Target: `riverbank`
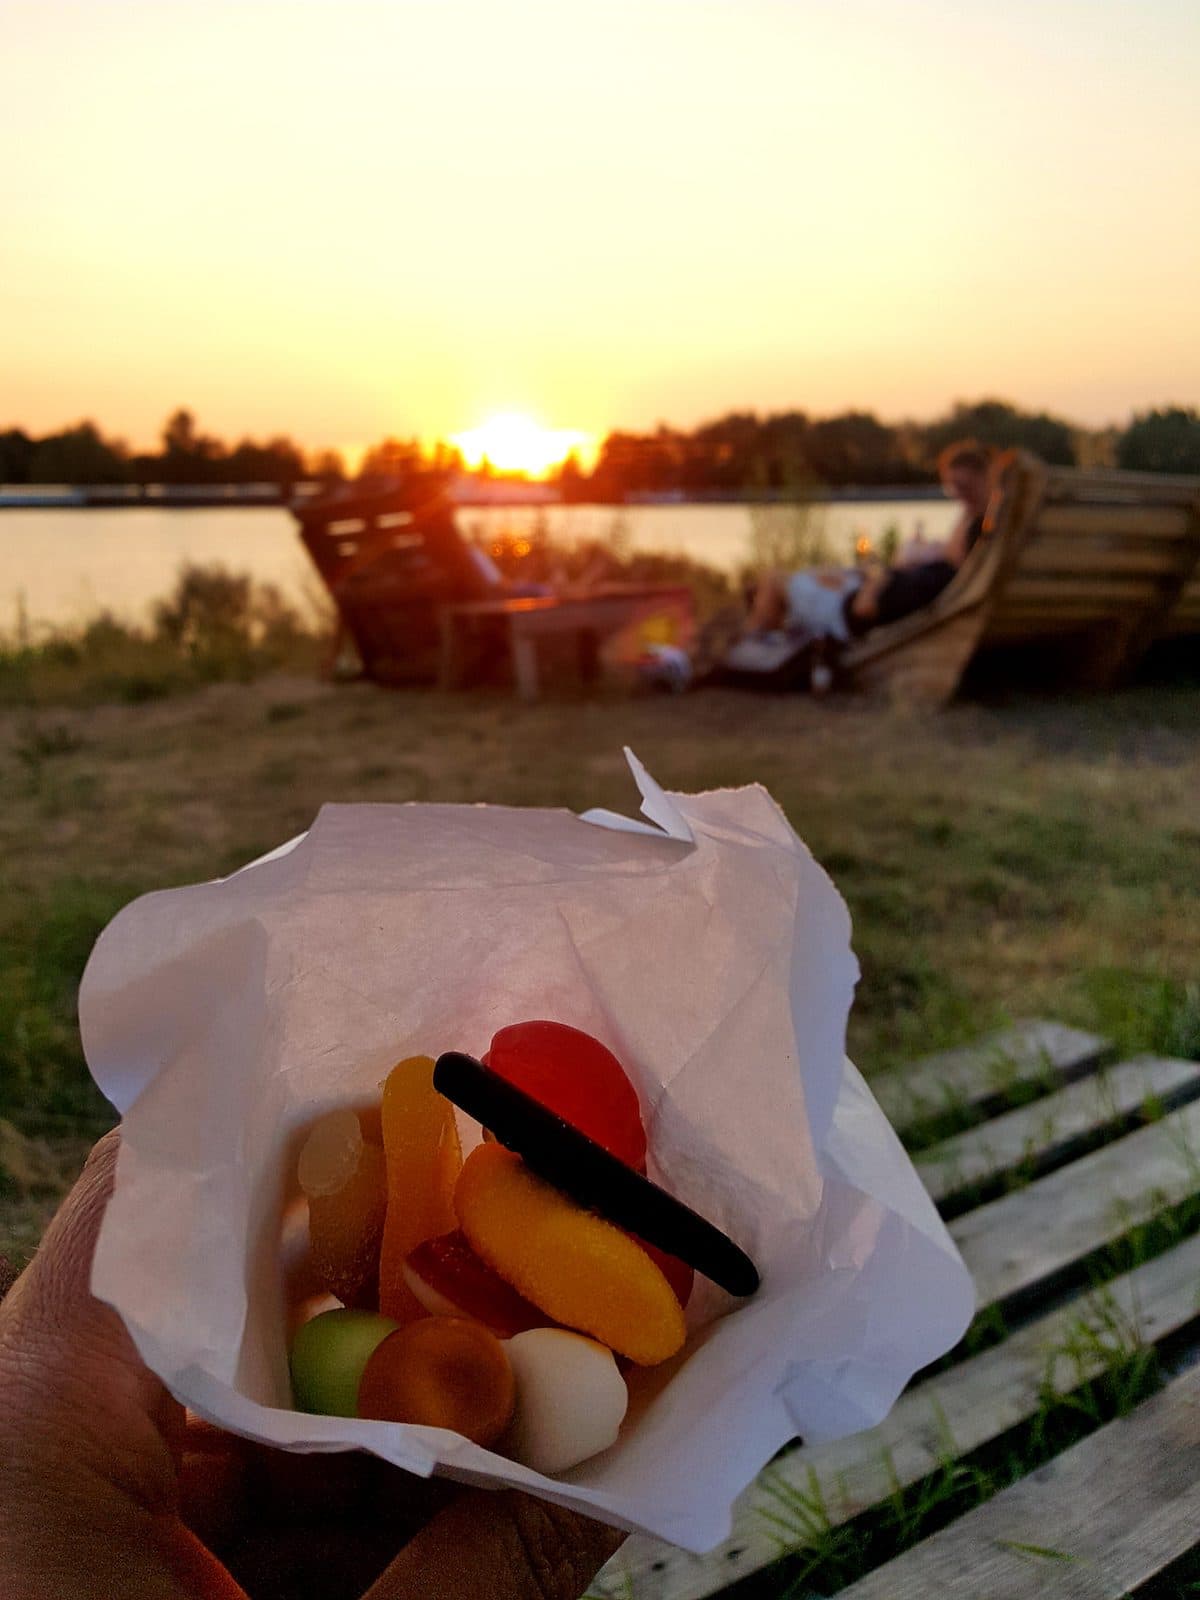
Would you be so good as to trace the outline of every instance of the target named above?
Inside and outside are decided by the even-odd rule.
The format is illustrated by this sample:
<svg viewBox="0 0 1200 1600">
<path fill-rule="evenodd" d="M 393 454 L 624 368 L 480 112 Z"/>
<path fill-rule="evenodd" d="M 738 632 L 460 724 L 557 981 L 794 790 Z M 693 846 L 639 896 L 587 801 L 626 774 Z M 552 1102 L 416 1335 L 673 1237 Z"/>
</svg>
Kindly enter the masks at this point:
<svg viewBox="0 0 1200 1600">
<path fill-rule="evenodd" d="M 630 744 L 664 785 L 685 790 L 762 781 L 848 899 L 863 973 L 850 1026 L 850 1052 L 868 1074 L 1023 1015 L 1047 1015 L 1097 1029 L 1128 1050 L 1200 1055 L 1195 929 L 1200 913 L 1200 698 L 1192 688 L 1150 687 L 1102 699 L 957 706 L 934 718 L 910 718 L 865 703 L 770 699 L 713 691 L 680 698 L 557 700 L 523 708 L 503 693 L 460 695 L 319 684 L 312 676 L 271 675 L 250 683 L 227 682 L 152 703 L 0 707 L 0 1044 L 0 1116 L 18 1131 L 0 1136 L 0 1249 L 24 1256 L 107 1113 L 83 1071 L 74 1021 L 74 991 L 95 935 L 133 894 L 226 873 L 306 827 L 324 801 L 451 801 L 637 810 L 621 749 Z"/>
</svg>

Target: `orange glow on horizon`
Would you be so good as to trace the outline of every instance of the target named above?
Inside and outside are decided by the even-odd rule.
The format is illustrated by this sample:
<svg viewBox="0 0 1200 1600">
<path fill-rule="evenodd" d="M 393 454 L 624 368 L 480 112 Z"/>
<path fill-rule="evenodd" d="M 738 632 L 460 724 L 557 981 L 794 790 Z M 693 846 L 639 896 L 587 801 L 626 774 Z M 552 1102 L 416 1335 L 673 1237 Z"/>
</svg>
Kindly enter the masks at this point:
<svg viewBox="0 0 1200 1600">
<path fill-rule="evenodd" d="M 475 470 L 485 461 L 498 471 L 519 473 L 534 479 L 544 478 L 573 452 L 588 461 L 595 451 L 595 438 L 580 430 L 547 428 L 524 414 L 507 412 L 493 415 L 476 427 L 450 436 L 450 443 L 460 450 L 468 467 Z"/>
<path fill-rule="evenodd" d="M 156 449 L 164 418 L 186 405 L 204 432 L 230 442 L 287 433 L 307 450 L 386 439 L 476 438 L 492 411 L 526 409 L 547 427 L 479 446 L 496 466 L 544 474 L 579 441 L 548 427 L 564 420 L 597 440 L 612 430 L 690 429 L 732 412 L 869 410 L 888 422 L 939 418 L 956 401 L 992 395 L 1088 425 L 1124 424 L 1133 409 L 1200 402 L 1200 211 L 1179 199 L 1195 191 L 1200 6 L 1180 0 L 1081 5 L 1078 0 L 1014 0 L 1005 7 L 757 0 L 695 5 L 453 1 L 437 5 L 381 5 L 378 0 L 174 0 L 6 0 L 0 7 L 0 144 L 21 154 L 0 167 L 0 423 L 40 436 L 88 417 L 135 449 Z"/>
</svg>

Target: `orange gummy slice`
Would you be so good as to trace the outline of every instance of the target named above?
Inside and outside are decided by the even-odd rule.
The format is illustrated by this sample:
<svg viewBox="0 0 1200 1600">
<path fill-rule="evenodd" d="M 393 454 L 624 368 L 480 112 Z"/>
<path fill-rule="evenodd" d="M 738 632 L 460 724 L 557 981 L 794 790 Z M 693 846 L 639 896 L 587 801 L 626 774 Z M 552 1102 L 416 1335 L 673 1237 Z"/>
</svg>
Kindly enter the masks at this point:
<svg viewBox="0 0 1200 1600">
<path fill-rule="evenodd" d="M 674 1355 L 687 1335 L 682 1308 L 667 1278 L 638 1244 L 619 1228 L 583 1208 L 530 1171 L 520 1158 L 499 1144 L 485 1143 L 475 1149 L 465 1163 L 454 1196 L 459 1223 L 477 1254 L 555 1322 L 586 1333 L 640 1365 L 653 1365 Z"/>
<path fill-rule="evenodd" d="M 383 1088 L 382 1122 L 387 1181 L 387 1208 L 380 1261 L 379 1310 L 401 1324 L 428 1316 L 403 1279 L 405 1260 L 419 1244 L 456 1228 L 452 1194 L 463 1162 L 452 1105 L 433 1088 L 433 1058 L 417 1055 L 399 1062 L 390 1072 Z"/>
<path fill-rule="evenodd" d="M 481 1445 L 489 1444 L 499 1437 L 513 1417 L 516 1381 L 500 1340 L 481 1324 L 464 1318 L 428 1316 L 391 1334 L 376 1347 L 366 1364 L 358 1387 L 357 1414 L 362 1418 L 419 1424 L 450 1429 Z"/>
</svg>

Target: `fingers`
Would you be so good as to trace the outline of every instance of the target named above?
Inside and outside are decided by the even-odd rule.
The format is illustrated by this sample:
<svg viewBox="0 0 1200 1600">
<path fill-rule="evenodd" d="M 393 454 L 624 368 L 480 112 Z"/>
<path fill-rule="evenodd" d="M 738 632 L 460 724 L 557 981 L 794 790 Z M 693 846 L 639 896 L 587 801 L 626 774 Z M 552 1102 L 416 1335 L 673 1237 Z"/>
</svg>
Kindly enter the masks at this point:
<svg viewBox="0 0 1200 1600">
<path fill-rule="evenodd" d="M 40 1323 L 53 1323 L 65 1315 L 73 1317 L 80 1298 L 90 1298 L 90 1275 L 93 1252 L 105 1208 L 113 1187 L 119 1142 L 116 1130 L 110 1131 L 92 1148 L 81 1174 L 46 1231 L 37 1254 L 5 1300 L 5 1317 L 13 1316 L 13 1307 L 26 1298 L 25 1317 L 35 1316 Z"/>
<path fill-rule="evenodd" d="M 404 1542 L 463 1490 L 443 1480 L 417 1478 L 375 1458 L 356 1452 L 303 1456 L 251 1443 L 190 1420 L 180 1458 L 180 1515 L 189 1529 L 213 1552 L 254 1600 L 358 1600 Z"/>
<path fill-rule="evenodd" d="M 269 1527 L 248 1532 L 224 1557 L 225 1569 L 250 1600 L 358 1600 L 395 1552 L 395 1540 L 383 1531 L 367 1532 L 334 1527 L 326 1523 L 307 1529 L 296 1527 L 281 1532 Z M 427 1591 L 422 1600 L 434 1600 L 435 1591 Z"/>
<path fill-rule="evenodd" d="M 54 1523 L 58 1569 L 96 1573 L 105 1538 L 132 1587 L 127 1552 L 140 1548 L 149 1571 L 174 1570 L 177 1593 L 239 1594 L 236 1581 L 172 1518 L 183 1482 L 183 1510 L 194 1527 L 220 1549 L 228 1537 L 240 1550 L 229 1566 L 256 1597 L 363 1595 L 369 1600 L 576 1600 L 624 1537 L 598 1523 L 521 1494 L 472 1491 L 425 1481 L 354 1454 L 303 1460 L 276 1452 L 250 1452 L 205 1426 L 184 1425 L 184 1414 L 140 1360 L 121 1321 L 90 1295 L 91 1258 L 115 1174 L 118 1144 L 115 1132 L 100 1141 L 48 1231 L 37 1256 L 0 1306 L 0 1532 L 33 1563 L 42 1553 L 32 1534 Z M 250 1513 L 253 1537 L 224 1521 L 234 1500 Z M 33 1484 L 43 1512 L 21 1508 Z M 79 1553 L 64 1566 L 73 1529 Z M 384 1568 L 397 1544 L 412 1541 Z"/>
<path fill-rule="evenodd" d="M 9 1435 L 38 1447 L 42 1471 L 73 1476 L 87 1469 L 108 1480 L 152 1511 L 168 1509 L 174 1496 L 174 1472 L 166 1442 L 181 1424 L 181 1411 L 142 1363 L 118 1315 L 91 1297 L 90 1280 L 95 1243 L 114 1181 L 119 1142 L 115 1129 L 96 1144 L 80 1177 L 49 1226 L 36 1256 L 0 1305 L 0 1380 Z"/>
<path fill-rule="evenodd" d="M 618 1549 L 626 1535 L 589 1519 L 521 1493 L 468 1491 L 441 1513 L 404 1548 L 362 1600 L 424 1600 L 430 1596 L 445 1596 L 447 1600 L 578 1600 L 601 1565 Z"/>
<path fill-rule="evenodd" d="M 190 1545 L 177 1549 L 174 1536 L 175 1470 L 168 1439 L 182 1414 L 141 1362 L 119 1317 L 90 1296 L 90 1275 L 95 1242 L 113 1181 L 117 1151 L 115 1134 L 101 1140 L 45 1235 L 36 1257 L 0 1305 L 0 1590 L 8 1578 L 20 1581 L 16 1592 L 39 1595 L 184 1593 L 179 1584 L 167 1591 L 163 1576 L 177 1565 L 192 1578 L 204 1554 Z"/>
<path fill-rule="evenodd" d="M 578 1600 L 595 1572 L 622 1542 L 623 1535 L 585 1518 L 520 1494 L 467 1491 L 444 1480 L 420 1479 L 360 1453 L 310 1458 L 251 1446 L 243 1505 L 247 1513 L 245 1527 L 227 1542 L 214 1542 L 218 1553 L 253 1600 L 488 1600 Z"/>
<path fill-rule="evenodd" d="M 219 1552 L 241 1532 L 249 1516 L 248 1483 L 251 1471 L 247 1443 L 189 1415 L 175 1449 L 178 1470 L 179 1514 L 184 1522 L 204 1544 Z"/>
</svg>

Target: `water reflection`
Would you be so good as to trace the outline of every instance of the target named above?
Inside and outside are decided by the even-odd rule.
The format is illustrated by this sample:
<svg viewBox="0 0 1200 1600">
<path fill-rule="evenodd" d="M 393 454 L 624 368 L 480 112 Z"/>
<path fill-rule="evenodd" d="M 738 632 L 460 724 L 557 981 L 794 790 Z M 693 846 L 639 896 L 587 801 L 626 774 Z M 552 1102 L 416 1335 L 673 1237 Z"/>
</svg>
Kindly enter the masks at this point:
<svg viewBox="0 0 1200 1600">
<path fill-rule="evenodd" d="M 23 616 L 28 626 L 71 626 L 107 610 L 127 620 L 144 620 L 150 606 L 172 589 L 183 564 L 219 564 L 275 585 L 301 609 L 314 605 L 321 590 L 288 513 L 279 509 L 208 509 L 184 511 L 140 508 L 86 511 L 5 511 L 0 514 L 0 633 L 12 633 Z M 463 531 L 489 542 L 494 538 L 575 540 L 614 539 L 621 551 L 681 553 L 733 575 L 748 565 L 798 566 L 823 561 L 845 563 L 869 549 L 886 556 L 892 539 L 943 538 L 953 524 L 954 506 L 942 500 L 817 503 L 811 506 L 684 505 L 469 508 L 458 513 Z"/>
</svg>

